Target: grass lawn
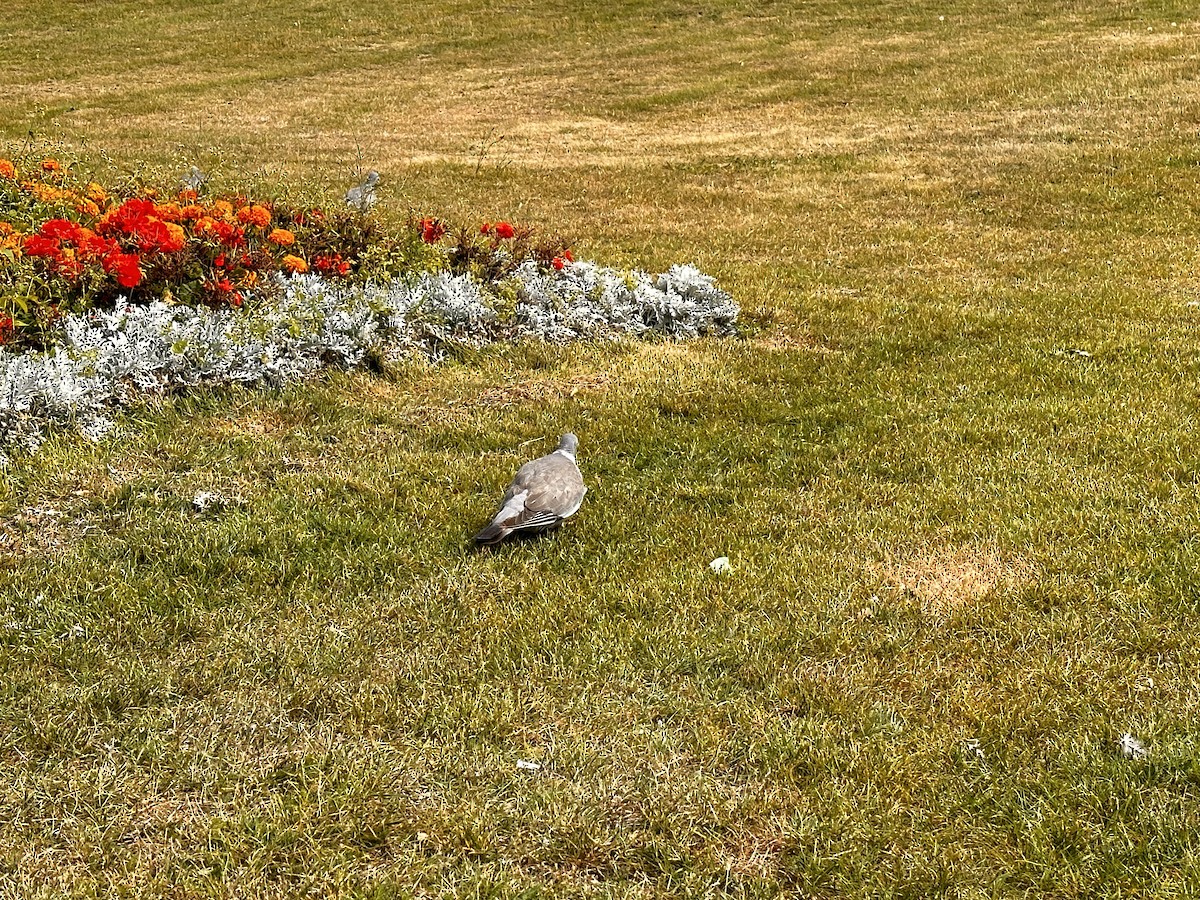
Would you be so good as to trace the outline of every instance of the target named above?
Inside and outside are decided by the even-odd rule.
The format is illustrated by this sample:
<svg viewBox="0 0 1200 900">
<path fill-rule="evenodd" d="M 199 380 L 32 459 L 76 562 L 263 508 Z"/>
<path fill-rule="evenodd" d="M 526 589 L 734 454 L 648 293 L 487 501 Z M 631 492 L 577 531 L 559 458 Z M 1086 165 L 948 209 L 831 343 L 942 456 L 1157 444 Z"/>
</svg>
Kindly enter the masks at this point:
<svg viewBox="0 0 1200 900">
<path fill-rule="evenodd" d="M 693 342 L 499 347 L 434 366 L 413 362 L 383 377 L 338 373 L 275 391 L 212 390 L 137 407 L 101 445 L 65 435 L 0 474 L 0 897 L 1187 897 L 1200 881 L 1200 446 L 1200 206 L 1200 23 L 1194 3 L 784 0 L 580 0 L 562 8 L 522 1 L 13 1 L 0 19 L 0 154 L 20 152 L 29 135 L 96 174 L 213 172 L 215 186 L 336 201 L 363 167 L 382 172 L 380 215 L 401 221 L 410 207 L 467 223 L 502 217 L 573 236 L 579 257 L 655 270 L 694 261 L 744 305 L 743 337 Z M 467 549 L 516 467 L 574 429 L 590 494 L 558 536 L 475 556 Z M 1146 758 L 1126 758 L 1116 743 L 1127 732 L 1146 745 Z M 201 514 L 190 503 L 200 489 L 229 500 Z M 717 577 L 707 563 L 725 554 L 735 570 Z"/>
</svg>

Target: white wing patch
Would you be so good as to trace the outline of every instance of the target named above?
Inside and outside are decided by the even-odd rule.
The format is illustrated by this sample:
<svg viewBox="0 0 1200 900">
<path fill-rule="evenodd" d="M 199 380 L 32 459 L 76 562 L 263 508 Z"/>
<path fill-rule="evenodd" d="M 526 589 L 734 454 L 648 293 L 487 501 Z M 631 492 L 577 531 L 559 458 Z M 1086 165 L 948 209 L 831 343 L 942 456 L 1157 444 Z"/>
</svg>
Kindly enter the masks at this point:
<svg viewBox="0 0 1200 900">
<path fill-rule="evenodd" d="M 503 505 L 492 521 L 499 524 L 505 523 L 523 513 L 525 509 L 525 503 L 528 496 L 528 490 L 523 490 L 518 492 Z"/>
</svg>

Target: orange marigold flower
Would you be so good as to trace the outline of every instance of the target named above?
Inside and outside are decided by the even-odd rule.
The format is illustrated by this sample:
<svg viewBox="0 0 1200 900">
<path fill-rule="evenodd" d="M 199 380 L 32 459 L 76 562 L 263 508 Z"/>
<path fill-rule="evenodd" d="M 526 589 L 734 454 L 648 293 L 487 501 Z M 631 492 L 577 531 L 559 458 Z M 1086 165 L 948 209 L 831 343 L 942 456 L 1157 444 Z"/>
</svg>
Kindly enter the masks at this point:
<svg viewBox="0 0 1200 900">
<path fill-rule="evenodd" d="M 99 216 L 100 210 L 97 204 L 90 199 L 80 198 L 76 204 L 77 211 L 83 214 L 94 217 Z"/>
<path fill-rule="evenodd" d="M 56 203 L 63 199 L 64 193 L 60 190 L 52 186 L 36 182 L 26 182 L 21 187 L 41 202 L 49 204 Z"/>
<path fill-rule="evenodd" d="M 304 273 L 308 271 L 308 265 L 302 258 L 289 254 L 284 256 L 281 262 L 281 266 L 284 271 L 288 273 Z"/>
<path fill-rule="evenodd" d="M 14 229 L 12 225 L 6 222 L 0 221 L 0 251 L 7 251 L 16 258 L 20 258 L 21 254 L 22 235 Z"/>
<path fill-rule="evenodd" d="M 216 225 L 216 221 L 211 217 L 206 215 L 201 217 L 193 224 L 193 233 L 199 237 L 213 230 Z"/>
<path fill-rule="evenodd" d="M 172 202 L 155 205 L 155 215 L 159 218 L 168 222 L 178 222 L 181 216 L 181 209 L 178 204 Z"/>
<path fill-rule="evenodd" d="M 212 203 L 210 207 L 210 215 L 214 218 L 227 218 L 233 215 L 233 207 L 228 201 L 218 200 Z"/>
<path fill-rule="evenodd" d="M 269 225 L 271 221 L 271 214 L 269 210 L 260 205 L 251 205 L 242 208 L 238 211 L 237 216 L 238 221 L 247 224 L 252 224 L 259 227 L 265 227 Z"/>
<path fill-rule="evenodd" d="M 198 220 L 205 216 L 205 210 L 203 206 L 196 204 L 192 204 L 180 208 L 180 216 L 181 220 Z"/>
<path fill-rule="evenodd" d="M 44 158 L 41 163 L 41 169 L 46 172 L 58 172 L 62 171 L 62 166 L 60 162 L 52 158 Z"/>
<path fill-rule="evenodd" d="M 267 236 L 267 240 L 272 243 L 282 246 L 292 246 L 295 242 L 295 237 L 294 233 L 286 229 L 280 228 L 274 228 Z"/>
<path fill-rule="evenodd" d="M 84 195 L 89 199 L 98 204 L 104 202 L 108 199 L 108 195 L 104 188 L 99 184 L 95 182 L 89 182 L 84 189 Z"/>
<path fill-rule="evenodd" d="M 0 177 L 15 180 L 17 176 L 16 168 L 10 160 L 6 159 L 0 158 Z"/>
<path fill-rule="evenodd" d="M 165 226 L 170 238 L 162 244 L 162 249 L 166 252 L 175 252 L 182 249 L 186 243 L 186 234 L 183 228 L 179 225 L 169 221 Z"/>
</svg>

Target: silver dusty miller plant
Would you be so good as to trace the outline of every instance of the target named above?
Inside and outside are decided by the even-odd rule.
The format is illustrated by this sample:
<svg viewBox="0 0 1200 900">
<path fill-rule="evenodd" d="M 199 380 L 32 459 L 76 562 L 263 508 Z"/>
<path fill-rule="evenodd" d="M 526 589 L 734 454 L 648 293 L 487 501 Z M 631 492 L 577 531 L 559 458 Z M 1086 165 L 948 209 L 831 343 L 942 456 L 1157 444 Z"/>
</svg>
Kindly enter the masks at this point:
<svg viewBox="0 0 1200 900">
<path fill-rule="evenodd" d="M 530 262 L 520 268 L 508 286 L 516 304 L 501 314 L 498 292 L 467 275 L 425 274 L 384 284 L 352 285 L 305 274 L 281 280 L 279 291 L 235 311 L 155 303 L 71 316 L 62 321 L 60 343 L 50 351 L 15 353 L 0 348 L 0 466 L 9 462 L 4 451 L 37 449 L 52 425 L 72 428 L 97 440 L 113 426 L 108 411 L 139 396 L 208 383 L 279 384 L 327 366 L 359 367 L 368 360 L 419 352 L 437 360 L 452 343 L 482 346 L 493 341 L 533 338 L 554 342 L 619 335 L 657 334 L 675 338 L 730 334 L 740 309 L 708 276 L 691 266 L 675 266 L 662 275 L 619 271 L 581 261 L 556 272 L 543 272 Z"/>
</svg>

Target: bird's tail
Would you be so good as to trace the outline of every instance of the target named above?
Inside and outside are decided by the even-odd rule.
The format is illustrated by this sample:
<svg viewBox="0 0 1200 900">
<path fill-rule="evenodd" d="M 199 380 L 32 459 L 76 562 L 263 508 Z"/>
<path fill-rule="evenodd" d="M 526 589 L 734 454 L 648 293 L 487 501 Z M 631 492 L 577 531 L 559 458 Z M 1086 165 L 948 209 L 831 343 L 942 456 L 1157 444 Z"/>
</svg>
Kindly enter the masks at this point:
<svg viewBox="0 0 1200 900">
<path fill-rule="evenodd" d="M 495 544 L 502 540 L 509 531 L 497 523 L 490 523 L 474 536 L 474 541 L 477 546 L 482 546 Z"/>
</svg>

